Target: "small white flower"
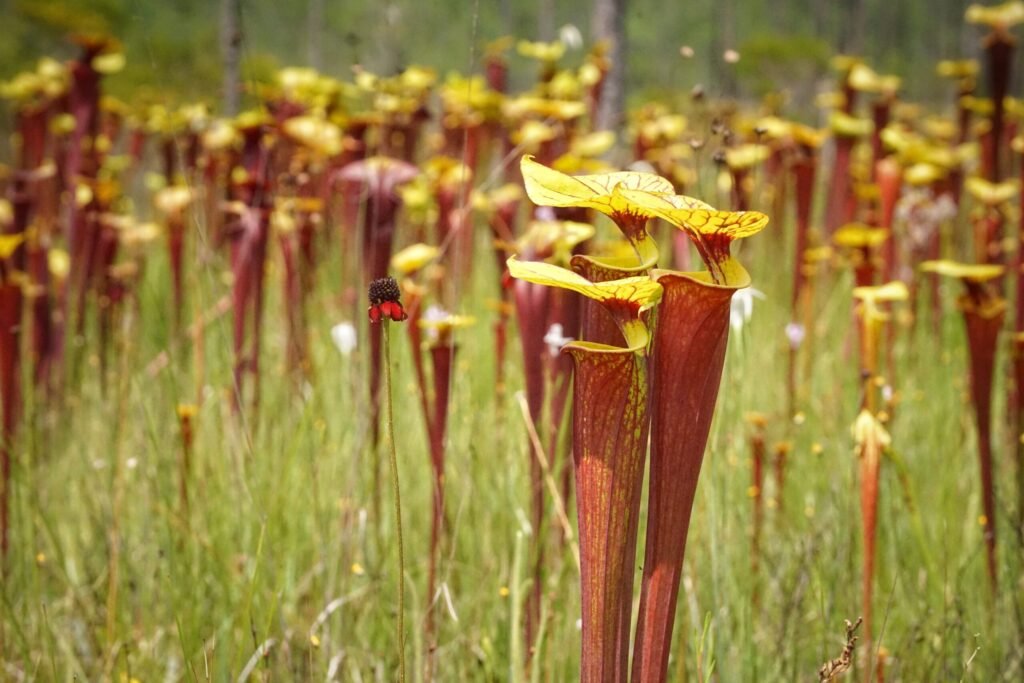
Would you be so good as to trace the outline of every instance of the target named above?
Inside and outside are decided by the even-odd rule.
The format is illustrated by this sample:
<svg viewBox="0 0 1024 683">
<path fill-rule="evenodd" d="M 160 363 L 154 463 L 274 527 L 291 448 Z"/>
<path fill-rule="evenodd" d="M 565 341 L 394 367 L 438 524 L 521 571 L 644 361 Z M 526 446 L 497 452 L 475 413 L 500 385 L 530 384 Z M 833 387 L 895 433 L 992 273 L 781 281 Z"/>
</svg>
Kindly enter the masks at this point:
<svg viewBox="0 0 1024 683">
<path fill-rule="evenodd" d="M 127 468 L 131 470 L 136 468 L 138 464 L 138 459 L 134 457 L 131 457 L 126 460 L 125 464 Z"/>
<path fill-rule="evenodd" d="M 343 322 L 332 327 L 331 332 L 332 340 L 339 352 L 344 356 L 349 356 L 357 345 L 357 333 L 353 324 L 349 322 Z"/>
<path fill-rule="evenodd" d="M 949 193 L 943 193 L 936 201 L 934 207 L 934 214 L 933 218 L 938 222 L 943 222 L 956 217 L 957 213 L 957 207 Z"/>
<path fill-rule="evenodd" d="M 534 216 L 537 221 L 553 221 L 557 220 L 557 216 L 553 208 L 544 206 L 546 207 L 537 207 L 534 211 Z"/>
<path fill-rule="evenodd" d="M 563 326 L 559 323 L 553 323 L 550 327 L 543 339 L 548 348 L 548 350 L 552 357 L 557 357 L 562 347 L 566 344 L 574 340 L 574 338 L 564 336 L 563 331 Z"/>
<path fill-rule="evenodd" d="M 559 30 L 559 40 L 566 45 L 566 47 L 572 50 L 579 50 L 583 45 L 583 39 L 580 31 L 574 24 L 565 24 Z"/>
<path fill-rule="evenodd" d="M 791 322 L 785 326 L 785 333 L 789 342 L 791 349 L 795 350 L 800 348 L 806 335 L 805 327 L 801 323 Z"/>
<path fill-rule="evenodd" d="M 437 323 L 448 320 L 451 316 L 451 314 L 438 305 L 430 305 L 421 316 L 421 320 L 427 333 L 427 337 L 430 342 L 436 342 L 439 338 L 439 329 L 431 323 Z"/>
<path fill-rule="evenodd" d="M 750 321 L 753 310 L 753 302 L 755 298 L 762 300 L 766 298 L 763 292 L 748 286 L 736 292 L 733 296 L 731 301 L 730 316 L 730 324 L 735 334 L 739 334 L 746 323 Z"/>
<path fill-rule="evenodd" d="M 894 395 L 894 391 L 892 386 L 886 383 L 882 388 L 881 392 L 883 399 L 886 403 L 891 403 L 893 399 Z"/>
</svg>

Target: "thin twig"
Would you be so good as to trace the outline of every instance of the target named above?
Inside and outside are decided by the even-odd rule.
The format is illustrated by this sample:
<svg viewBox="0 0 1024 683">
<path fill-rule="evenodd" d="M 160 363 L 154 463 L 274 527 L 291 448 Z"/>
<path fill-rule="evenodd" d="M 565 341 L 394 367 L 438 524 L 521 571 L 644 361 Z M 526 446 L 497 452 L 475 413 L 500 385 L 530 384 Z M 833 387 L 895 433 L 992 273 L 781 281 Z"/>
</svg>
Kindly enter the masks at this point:
<svg viewBox="0 0 1024 683">
<path fill-rule="evenodd" d="M 531 418 L 529 409 L 524 393 L 520 391 L 515 394 L 532 445 L 539 463 L 543 471 L 545 482 L 554 501 L 556 514 L 572 551 L 577 573 L 581 570 L 580 559 L 580 551 L 574 535 L 570 521 L 566 513 L 565 506 L 557 485 L 551 474 L 549 463 Z"/>
</svg>

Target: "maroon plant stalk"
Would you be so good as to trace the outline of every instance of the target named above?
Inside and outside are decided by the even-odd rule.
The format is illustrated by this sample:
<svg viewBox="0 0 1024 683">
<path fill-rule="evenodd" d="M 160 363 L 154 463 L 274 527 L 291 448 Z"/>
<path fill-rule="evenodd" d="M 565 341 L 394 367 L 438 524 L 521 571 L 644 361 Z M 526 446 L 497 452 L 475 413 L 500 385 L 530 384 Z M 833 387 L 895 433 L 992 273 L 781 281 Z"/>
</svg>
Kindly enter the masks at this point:
<svg viewBox="0 0 1024 683">
<path fill-rule="evenodd" d="M 852 194 L 852 185 L 850 175 L 850 167 L 852 152 L 857 137 L 836 134 L 835 139 L 835 154 L 826 207 L 825 227 L 829 236 L 841 225 L 849 221 L 848 208 L 848 202 Z"/>
<path fill-rule="evenodd" d="M 194 437 L 194 420 L 197 410 L 196 405 L 186 404 L 179 404 L 176 409 L 179 425 L 179 431 L 181 443 L 179 466 L 179 501 L 183 515 L 187 516 L 189 505 L 188 487 L 191 474 L 191 467 Z"/>
<path fill-rule="evenodd" d="M 792 166 L 795 188 L 796 231 L 793 274 L 792 299 L 793 319 L 797 318 L 797 307 L 802 291 L 807 283 L 806 273 L 803 267 L 804 254 L 809 246 L 809 241 L 817 163 L 817 152 L 809 146 L 799 146 Z"/>
<path fill-rule="evenodd" d="M 95 70 L 92 64 L 93 59 L 100 54 L 106 46 L 105 42 L 97 41 L 83 44 L 80 56 L 69 63 L 68 69 L 71 77 L 71 82 L 68 97 L 68 109 L 75 121 L 64 169 L 66 186 L 73 189 L 76 185 L 78 175 L 83 173 L 84 167 L 91 165 L 87 157 L 87 149 L 86 141 L 94 139 L 99 131 L 100 114 L 101 74 Z"/>
<path fill-rule="evenodd" d="M 549 347 L 547 370 L 548 385 L 551 390 L 548 404 L 547 451 L 552 462 L 556 462 L 561 433 L 561 428 L 568 402 L 573 366 L 570 358 L 561 354 L 551 356 Z M 574 339 L 579 336 L 581 308 L 584 303 L 581 296 L 567 290 L 553 290 L 550 323 L 561 325 L 563 336 Z M 565 467 L 562 471 L 562 485 L 561 490 L 563 501 L 567 501 L 571 494 L 571 467 L 566 459 Z"/>
<path fill-rule="evenodd" d="M 974 237 L 975 256 L 979 263 L 1002 263 L 1003 259 L 1002 248 L 1002 238 L 1004 219 L 1002 211 L 996 207 L 985 207 L 982 211 L 973 217 L 972 221 Z"/>
<path fill-rule="evenodd" d="M 621 339 L 622 334 L 614 318 L 605 307 L 590 299 L 586 299 L 580 303 L 580 338 L 588 342 L 610 345 L 614 345 Z M 622 603 L 617 630 L 619 637 L 616 655 L 617 669 L 624 678 L 628 672 L 629 642 L 634 577 L 632 571 L 635 562 L 637 525 L 633 525 L 630 529 L 632 536 L 626 540 L 626 548 L 630 551 L 625 563 L 631 570 L 622 575 L 623 585 L 621 590 L 630 597 L 628 601 Z M 584 255 L 576 255 L 571 258 L 570 263 L 572 269 L 592 282 L 605 282 L 634 274 L 608 266 Z M 577 502 L 583 494 L 578 484 L 578 471 L 577 474 Z M 578 395 L 574 389 L 574 405 Z M 646 320 L 649 314 L 645 313 L 641 318 Z M 577 369 L 576 382 L 579 382 Z M 640 495 L 639 489 L 635 495 Z M 635 505 L 639 506 L 639 499 Z"/>
<path fill-rule="evenodd" d="M 472 121 L 470 116 L 453 117 L 450 123 L 446 120 L 443 130 L 444 142 L 443 155 L 458 159 L 473 173 L 477 172 L 481 143 L 486 133 L 483 121 Z"/>
<path fill-rule="evenodd" d="M 1006 30 L 995 29 L 983 41 L 988 64 L 989 89 L 993 106 L 990 135 L 991 163 L 988 169 L 987 179 L 996 183 L 1002 178 L 1001 169 L 1004 116 L 1004 100 L 1008 92 L 1016 41 Z"/>
<path fill-rule="evenodd" d="M 105 213 L 99 222 L 95 260 L 95 264 L 92 268 L 96 275 L 96 288 L 99 295 L 98 302 L 99 355 L 101 372 L 101 387 L 105 388 L 110 349 L 114 334 L 116 312 L 126 293 L 126 282 L 116 276 L 112 271 L 117 253 L 118 246 L 117 229 L 114 224 L 119 218 Z"/>
<path fill-rule="evenodd" d="M 1011 416 L 1011 425 L 1018 435 L 1024 433 L 1024 163 L 1021 163 L 1021 191 L 1018 205 L 1020 212 L 1018 223 L 1018 247 L 1014 261 L 1014 271 L 1017 275 L 1016 280 L 1016 291 L 1013 348 L 1014 398 L 1012 402 L 1014 412 Z M 1018 526 L 1024 529 L 1024 440 L 1017 438 L 1015 442 L 1016 467 L 1018 491 Z"/>
<path fill-rule="evenodd" d="M 796 221 L 792 290 L 791 295 L 791 319 L 794 323 L 807 317 L 801 309 L 802 303 L 808 310 L 810 306 L 810 292 L 808 285 L 804 256 L 809 245 L 810 229 L 817 164 L 817 154 L 815 149 L 807 145 L 802 145 L 797 148 L 792 166 L 795 188 L 794 197 L 795 201 Z M 790 416 L 795 414 L 797 389 L 797 365 L 798 345 L 790 344 L 789 350 L 787 380 L 788 411 Z"/>
<path fill-rule="evenodd" d="M 27 251 L 24 245 L 19 245 L 7 258 L 0 260 L 0 398 L 3 402 L 0 429 L 0 562 L 6 559 L 9 541 L 12 460 L 22 408 L 21 338 L 24 295 L 22 286 L 14 277 L 15 273 L 25 271 Z M 22 141 L 18 153 L 18 170 L 14 173 L 11 191 L 13 217 L 6 234 L 24 236 L 28 230 L 36 210 L 37 169 L 42 165 L 46 136 L 46 117 L 40 112 L 22 111 L 18 113 L 17 122 Z"/>
<path fill-rule="evenodd" d="M 896 204 L 900 195 L 902 180 L 902 170 L 898 162 L 892 158 L 884 158 L 875 163 L 874 168 L 875 179 L 879 189 L 879 208 L 878 225 L 888 230 L 888 238 L 884 243 L 882 251 L 883 260 L 882 277 L 882 282 L 891 282 L 897 277 L 898 243 L 893 227 L 893 221 Z"/>
<path fill-rule="evenodd" d="M 264 266 L 269 235 L 269 215 L 272 204 L 271 190 L 268 178 L 269 151 L 264 143 L 265 125 L 255 124 L 241 130 L 243 141 L 240 163 L 245 172 L 245 179 L 232 185 L 232 198 L 242 206 L 233 212 L 233 220 L 225 227 L 232 240 L 231 253 L 232 283 L 235 408 L 241 410 L 244 400 L 244 378 L 247 371 L 253 375 L 253 407 L 259 403 L 259 366 L 264 278 Z"/>
<path fill-rule="evenodd" d="M 1014 391 L 1013 412 L 1011 416 L 1011 426 L 1017 431 L 1013 432 L 1019 435 L 1024 432 L 1024 387 L 1024 333 L 1018 331 L 1014 334 L 1012 343 Z M 1015 442 L 1015 461 L 1017 481 L 1018 513 L 1018 527 L 1024 527 L 1024 442 L 1018 438 Z"/>
<path fill-rule="evenodd" d="M 167 221 L 169 259 L 171 268 L 173 303 L 174 307 L 173 322 L 176 330 L 181 330 L 183 322 L 184 300 L 184 276 L 183 272 L 185 240 L 185 217 L 183 211 L 173 211 L 168 214 Z"/>
<path fill-rule="evenodd" d="M 2 430 L 0 434 L 0 527 L 0 557 L 6 558 L 9 544 L 12 457 L 21 411 L 20 348 L 20 325 L 23 300 L 20 285 L 10 281 L 9 270 L 14 266 L 5 264 L 3 271 L 4 280 L 0 287 L 0 360 L 0 395 L 3 399 Z"/>
<path fill-rule="evenodd" d="M 655 329 L 651 362 L 651 464 L 646 549 L 640 607 L 634 650 L 632 679 L 638 681 L 664 681 L 666 677 L 686 540 L 693 501 L 719 389 L 728 336 L 730 303 L 735 287 L 712 285 L 688 274 L 655 272 L 658 281 L 665 288 Z"/>
<path fill-rule="evenodd" d="M 431 463 L 433 472 L 431 529 L 427 589 L 427 611 L 425 625 L 427 645 L 432 654 L 436 644 L 432 642 L 434 635 L 433 603 L 437 581 L 437 564 L 445 516 L 444 479 L 445 461 L 445 441 L 450 395 L 451 370 L 457 347 L 447 339 L 448 333 L 441 331 L 442 340 L 430 348 L 433 379 L 433 403 L 428 425 Z M 432 670 L 433 654 L 427 657 L 428 673 Z M 433 677 L 428 674 L 427 679 Z"/>
<path fill-rule="evenodd" d="M 99 165 L 94 142 L 99 131 L 100 113 L 99 107 L 101 74 L 92 66 L 93 58 L 99 55 L 108 43 L 102 40 L 83 40 L 81 56 L 69 64 L 71 82 L 68 97 L 68 110 L 76 122 L 68 142 L 67 155 L 63 165 L 64 186 L 73 196 L 81 180 L 87 183 L 95 180 Z M 72 319 L 69 304 L 74 303 L 74 322 L 80 333 L 84 324 L 84 311 L 87 289 L 93 279 L 92 267 L 98 234 L 96 221 L 88 215 L 94 213 L 93 203 L 81 208 L 75 201 L 68 201 L 67 238 L 71 262 L 71 272 L 69 280 L 69 298 L 62 304 L 65 322 Z"/>
<path fill-rule="evenodd" d="M 297 235 L 297 231 L 281 231 L 278 236 L 278 241 L 281 251 L 284 268 L 283 288 L 287 333 L 287 365 L 292 372 L 301 373 L 305 371 L 307 366 L 306 341 L 306 330 L 304 308 L 304 291 L 301 264 L 300 266 L 301 250 L 296 248 Z"/>
<path fill-rule="evenodd" d="M 496 392 L 500 397 L 504 392 L 504 370 L 507 348 L 507 332 L 510 309 L 509 294 L 511 287 L 506 282 L 505 250 L 500 247 L 500 242 L 511 243 L 516 233 L 516 218 L 520 204 L 520 197 L 515 198 L 497 203 L 489 219 L 489 223 L 495 242 L 494 251 L 499 282 L 500 302 L 498 319 L 495 324 L 495 351 L 496 375 L 495 380 Z"/>
<path fill-rule="evenodd" d="M 140 122 L 135 125 L 131 125 L 127 147 L 127 154 L 130 160 L 132 169 L 137 167 L 142 161 L 148 136 L 148 133 L 144 124 Z"/>
<path fill-rule="evenodd" d="M 580 543 L 582 611 L 581 683 L 626 681 L 628 662 L 622 646 L 624 641 L 628 652 L 629 629 L 622 630 L 622 614 L 628 614 L 632 601 L 632 576 L 641 489 L 649 424 L 647 414 L 647 358 L 627 350 L 592 350 L 569 346 L 575 365 L 573 424 L 573 445 Z"/>
<path fill-rule="evenodd" d="M 893 95 L 886 94 L 879 97 L 872 105 L 872 114 L 873 126 L 871 138 L 872 154 L 872 176 L 877 180 L 876 172 L 878 167 L 878 163 L 883 159 L 885 152 L 881 133 L 889 124 L 891 107 L 895 98 Z"/>
<path fill-rule="evenodd" d="M 12 277 L 13 273 L 22 269 L 25 257 L 24 247 L 18 246 L 10 256 L 0 261 L 0 398 L 2 402 L 2 424 L 0 428 L 0 562 L 6 560 L 9 543 L 12 459 L 21 414 L 22 400 L 20 343 L 23 297 L 21 285 Z M 13 217 L 8 234 L 24 234 L 29 220 L 31 207 L 24 176 L 15 174 L 13 190 Z"/>
<path fill-rule="evenodd" d="M 776 494 L 776 508 L 780 518 L 784 518 L 784 490 L 787 460 L 792 446 L 788 441 L 782 441 L 775 444 L 774 449 L 773 475 L 774 475 Z"/>
<path fill-rule="evenodd" d="M 507 92 L 508 86 L 508 66 L 507 61 L 504 56 L 500 51 L 494 51 L 489 53 L 485 56 L 484 63 L 484 75 L 489 87 L 496 92 L 501 93 Z"/>
<path fill-rule="evenodd" d="M 332 163 L 332 169 L 327 186 L 328 191 L 334 188 L 334 183 L 340 170 L 349 165 L 365 158 L 368 145 L 365 140 L 368 128 L 368 124 L 361 122 L 351 123 L 345 130 L 343 150 L 336 161 Z M 358 221 L 363 198 L 360 193 L 361 185 L 357 183 L 341 183 L 339 202 L 342 227 L 345 236 L 353 239 L 358 231 Z M 342 239 L 342 249 L 347 251 L 351 245 Z"/>
<path fill-rule="evenodd" d="M 862 527 L 864 546 L 864 561 L 862 583 L 862 615 L 865 627 L 867 650 L 871 653 L 873 590 L 873 583 L 875 568 L 877 529 L 878 498 L 882 456 L 881 445 L 876 438 L 868 438 L 858 449 Z"/>
<path fill-rule="evenodd" d="M 753 585 L 752 602 L 755 607 L 760 604 L 760 597 L 759 584 L 757 578 L 760 567 L 760 555 L 764 510 L 764 468 L 766 452 L 765 435 L 765 416 L 758 414 L 747 417 L 753 428 L 750 438 L 751 464 L 751 492 L 753 512 L 751 542 L 751 573 L 754 580 Z"/>
<path fill-rule="evenodd" d="M 23 107 L 16 112 L 16 124 L 19 134 L 18 169 L 12 188 L 15 211 L 15 223 L 12 229 L 14 233 L 24 232 L 28 225 L 34 222 L 38 229 L 26 239 L 25 259 L 33 291 L 31 300 L 32 320 L 32 346 L 35 382 L 41 385 L 47 384 L 52 357 L 53 331 L 47 250 L 51 227 L 55 221 L 58 202 L 53 180 L 43 166 L 49 137 L 50 105 Z"/>
<path fill-rule="evenodd" d="M 749 210 L 750 198 L 747 183 L 750 173 L 749 168 L 731 168 L 732 182 L 732 197 L 735 211 L 745 211 Z"/>
<path fill-rule="evenodd" d="M 995 499 L 991 429 L 992 397 L 992 386 L 999 332 L 1005 316 L 1005 304 L 997 300 L 986 300 L 979 298 L 978 291 L 981 286 L 968 283 L 969 294 L 960 300 L 966 328 L 970 359 L 970 386 L 976 421 L 984 519 L 982 524 L 986 550 L 987 569 L 991 587 L 995 592 L 997 581 Z"/>
<path fill-rule="evenodd" d="M 390 259 L 396 224 L 395 218 L 401 201 L 396 187 L 414 179 L 419 172 L 415 166 L 398 160 L 384 157 L 375 157 L 354 162 L 345 166 L 337 172 L 335 180 L 340 183 L 343 197 L 360 197 L 363 201 L 363 214 L 360 235 L 362 247 L 362 281 L 373 280 L 386 276 Z M 374 324 L 370 329 L 370 360 L 369 375 L 371 434 L 371 443 L 377 445 L 379 432 L 382 328 Z"/>
<path fill-rule="evenodd" d="M 522 348 L 526 398 L 532 423 L 539 428 L 542 424 L 545 399 L 545 373 L 544 358 L 547 352 L 544 340 L 553 292 L 549 287 L 516 279 L 511 286 Z M 527 644 L 532 644 L 540 616 L 540 602 L 543 586 L 536 580 L 542 567 L 543 555 L 543 543 L 541 532 L 544 518 L 545 502 L 543 470 L 535 454 L 531 449 L 529 463 L 531 506 L 530 521 L 537 539 L 535 562 L 535 582 L 527 599 L 525 614 L 525 635 Z"/>
<path fill-rule="evenodd" d="M 876 382 L 878 377 L 882 326 L 885 320 L 884 314 L 876 310 L 873 305 L 862 303 L 858 311 L 858 321 L 860 333 L 860 376 L 862 380 L 861 412 L 854 429 L 857 440 L 862 530 L 864 548 L 862 586 L 862 615 L 865 626 L 867 652 L 871 650 L 873 591 L 876 551 L 878 500 L 883 443 L 881 427 L 874 418 L 878 411 L 878 388 Z"/>
</svg>

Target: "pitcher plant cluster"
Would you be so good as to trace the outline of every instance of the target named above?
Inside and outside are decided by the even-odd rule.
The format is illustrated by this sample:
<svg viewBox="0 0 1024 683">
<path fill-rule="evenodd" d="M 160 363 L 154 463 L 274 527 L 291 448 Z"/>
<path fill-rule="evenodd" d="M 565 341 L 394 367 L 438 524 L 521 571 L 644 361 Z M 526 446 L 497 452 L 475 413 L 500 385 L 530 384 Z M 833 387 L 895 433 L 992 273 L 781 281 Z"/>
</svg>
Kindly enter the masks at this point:
<svg viewBox="0 0 1024 683">
<path fill-rule="evenodd" d="M 748 274 L 730 252 L 733 241 L 759 232 L 769 221 L 763 213 L 719 211 L 699 200 L 676 194 L 670 181 L 653 174 L 630 172 L 568 176 L 526 157 L 520 163 L 527 194 L 536 205 L 589 209 L 610 217 L 631 247 L 633 254 L 615 259 L 580 254 L 570 258 L 571 270 L 539 260 L 508 259 L 508 269 L 513 278 L 574 292 L 585 297 L 580 338 L 561 347 L 574 361 L 572 420 L 577 513 L 579 525 L 582 604 L 581 681 L 627 680 L 631 667 L 633 680 L 664 680 L 666 676 L 687 531 L 700 468 L 716 402 L 728 338 L 731 295 L 750 284 Z M 684 272 L 658 269 L 658 249 L 646 226 L 651 219 L 661 219 L 683 231 L 693 243 L 708 270 Z M 643 576 L 632 666 L 629 662 L 633 589 L 643 480 L 650 436 L 650 486 Z"/>
<path fill-rule="evenodd" d="M 389 470 L 398 543 L 397 610 L 377 610 L 396 625 L 398 678 L 405 678 L 406 632 L 416 633 L 416 679 L 445 677 L 445 609 L 464 566 L 453 529 L 451 462 L 465 462 L 460 374 L 481 341 L 494 364 L 473 364 L 493 415 L 495 451 L 511 452 L 523 469 L 521 534 L 515 542 L 509 656 L 514 676 L 545 677 L 557 561 L 579 552 L 581 681 L 667 681 L 690 519 L 717 402 L 730 334 L 743 329 L 757 297 L 734 242 L 757 234 L 773 216 L 773 234 L 748 246 L 771 260 L 781 282 L 777 405 L 744 406 L 749 453 L 749 600 L 754 612 L 772 599 L 773 537 L 796 512 L 808 452 L 823 457 L 826 447 L 804 443 L 824 382 L 811 372 L 834 350 L 843 366 L 835 385 L 857 387 L 838 428 L 861 518 L 849 524 L 859 582 L 845 637 L 819 674 L 828 681 L 858 667 L 882 681 L 886 673 L 879 590 L 890 556 L 877 547 L 903 520 L 885 515 L 888 489 L 898 484 L 909 525 L 932 513 L 916 503 L 900 449 L 914 447 L 902 424 L 916 366 L 905 351 L 930 341 L 962 368 L 971 478 L 979 499 L 959 503 L 970 520 L 965 538 L 994 601 L 1012 594 L 1015 533 L 1024 521 L 1024 210 L 1024 104 L 1011 95 L 1024 1 L 967 8 L 965 21 L 981 26 L 979 60 L 942 60 L 935 73 L 949 85 L 948 116 L 907 100 L 904 80 L 849 54 L 833 58 L 834 91 L 819 96 L 822 128 L 787 119 L 783 100 L 770 97 L 755 107 L 717 100 L 700 88 L 635 107 L 622 131 L 593 129 L 611 62 L 605 43 L 575 56 L 566 44 L 498 39 L 485 47 L 477 75 L 448 74 L 416 64 L 387 77 L 358 66 L 342 80 L 309 68 L 283 68 L 250 88 L 245 112 L 223 117 L 206 104 L 116 100 L 106 87 L 127 59 L 112 37 L 78 36 L 70 60 L 45 59 L 0 86 L 12 114 L 11 168 L 0 167 L 0 573 L 18 558 L 19 538 L 34 527 L 29 473 L 68 409 L 82 406 L 76 387 L 93 378 L 103 399 L 118 393 L 135 339 L 159 339 L 160 352 L 142 368 L 144 382 L 174 385 L 165 417 L 176 438 L 168 510 L 171 529 L 194 533 L 202 516 L 213 411 L 223 406 L 225 434 L 258 441 L 268 367 L 281 369 L 288 398 L 305 407 L 326 363 L 352 368 L 357 381 L 339 389 L 356 425 L 350 498 L 366 493 L 370 527 L 384 528 Z M 406 561 L 395 436 L 392 372 L 409 363 L 408 401 L 421 415 L 409 439 L 424 465 L 422 524 L 422 584 Z M 118 570 L 122 535 L 115 516 L 108 529 L 105 616 L 108 651 L 114 653 L 125 580 Z M 315 351 L 321 307 L 343 316 L 333 335 L 341 354 L 325 362 Z M 534 73 L 520 92 L 509 75 L 514 52 Z M 228 347 L 224 364 L 206 358 L 218 324 Z M 406 620 L 406 591 L 415 596 L 415 631 Z M 837 323 L 828 313 L 836 301 L 853 302 Z M 630 161 L 624 172 L 604 161 L 617 151 Z M 845 336 L 840 349 L 824 348 L 827 331 Z M 952 313 L 962 318 L 962 335 L 942 323 Z M 140 330 L 141 320 L 166 321 L 166 330 Z M 1018 475 L 1012 497 L 1002 474 Z"/>
</svg>

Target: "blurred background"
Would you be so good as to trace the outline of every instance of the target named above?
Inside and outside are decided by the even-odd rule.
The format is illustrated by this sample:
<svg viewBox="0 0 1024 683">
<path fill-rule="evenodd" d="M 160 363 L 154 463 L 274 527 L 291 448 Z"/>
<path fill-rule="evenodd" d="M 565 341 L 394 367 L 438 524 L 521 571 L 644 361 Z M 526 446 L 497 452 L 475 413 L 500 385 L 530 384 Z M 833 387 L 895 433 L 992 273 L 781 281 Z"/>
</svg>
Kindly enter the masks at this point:
<svg viewBox="0 0 1024 683">
<path fill-rule="evenodd" d="M 639 99 L 701 84 L 709 95 L 731 95 L 754 98 L 776 90 L 787 94 L 787 110 L 806 119 L 815 111 L 809 96 L 828 74 L 828 57 L 837 52 L 860 54 L 880 72 L 902 75 L 906 99 L 935 102 L 947 91 L 933 73 L 937 59 L 979 56 L 979 30 L 963 21 L 967 0 L 904 2 L 885 0 L 779 0 L 772 2 L 748 0 L 557 0 L 298 0 L 292 3 L 273 0 L 1 0 L 0 76 L 7 77 L 34 64 L 41 55 L 73 56 L 75 51 L 65 38 L 73 32 L 108 33 L 123 41 L 128 65 L 105 86 L 116 96 L 159 100 L 203 100 L 219 105 L 225 77 L 224 61 L 237 46 L 242 82 L 268 81 L 281 66 L 305 65 L 345 78 L 356 63 L 385 76 L 417 62 L 440 70 L 477 71 L 484 45 L 502 35 L 541 40 L 582 38 L 579 60 L 595 37 L 622 31 L 626 46 L 626 97 Z M 513 69 L 513 87 L 530 81 L 534 74 L 531 67 Z M 730 49 L 739 55 L 738 61 L 722 58 Z M 692 58 L 680 55 L 683 45 L 692 50 Z M 1013 71 L 1018 82 L 1023 69 Z"/>
</svg>

